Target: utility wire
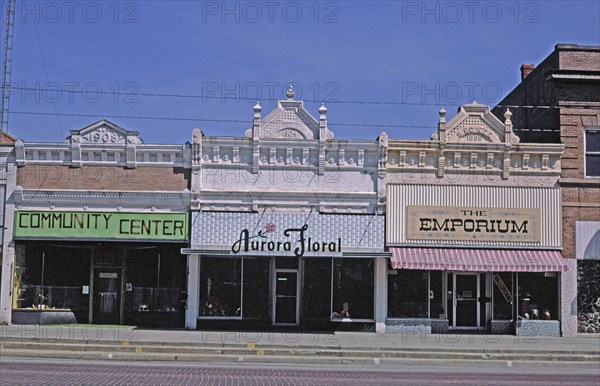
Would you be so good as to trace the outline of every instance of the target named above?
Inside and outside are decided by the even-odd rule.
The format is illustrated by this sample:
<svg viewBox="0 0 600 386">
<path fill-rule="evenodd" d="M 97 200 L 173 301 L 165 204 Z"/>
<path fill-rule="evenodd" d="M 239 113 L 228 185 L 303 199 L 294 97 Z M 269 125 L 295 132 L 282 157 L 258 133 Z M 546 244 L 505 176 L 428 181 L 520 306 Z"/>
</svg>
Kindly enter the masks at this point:
<svg viewBox="0 0 600 386">
<path fill-rule="evenodd" d="M 217 119 L 203 118 L 174 117 L 142 116 L 116 115 L 90 114 L 72 113 L 33 112 L 31 111 L 11 111 L 10 114 L 29 115 L 51 116 L 60 115 L 58 116 L 77 117 L 108 118 L 131 119 L 150 120 L 173 121 L 209 122 L 230 123 L 244 123 L 252 126 L 252 120 Z M 427 129 L 436 130 L 435 125 L 409 125 L 387 124 L 353 123 L 334 123 L 328 122 L 328 126 L 368 127 L 389 128 L 400 128 Z M 537 131 L 550 132 L 557 132 L 561 130 L 557 129 L 521 129 L 516 131 L 521 132 L 526 131 L 539 132 Z"/>
<path fill-rule="evenodd" d="M 134 116 L 124 115 L 114 115 L 92 114 L 68 113 L 36 112 L 28 111 L 11 111 L 10 114 L 29 115 L 56 116 L 54 115 L 73 117 L 113 118 L 128 119 L 153 120 L 186 121 L 210 122 L 241 123 L 252 124 L 252 120 L 217 119 L 203 118 L 171 117 Z M 370 124 L 348 123 L 329 123 L 330 126 L 347 126 L 370 127 L 382 127 L 411 128 L 423 128 L 430 129 L 434 128 L 433 126 L 401 125 Z"/>
<path fill-rule="evenodd" d="M 20 87 L 12 85 L 5 86 L 11 90 L 25 91 L 32 92 L 65 93 L 76 94 L 96 94 L 117 96 L 144 97 L 186 98 L 207 100 L 206 99 L 230 101 L 230 100 L 241 101 L 252 103 L 256 102 L 255 98 L 221 95 L 223 96 L 184 94 L 162 93 L 133 93 L 129 92 L 96 90 L 92 91 L 65 89 L 53 87 L 40 87 L 36 88 L 28 87 Z M 339 100 L 335 99 L 329 100 L 325 100 L 303 99 L 304 101 L 317 103 L 324 102 L 328 104 L 355 104 L 378 105 L 397 105 L 420 106 L 461 106 L 465 103 L 444 103 L 396 101 L 371 101 Z M 563 108 L 566 106 L 548 105 L 521 105 L 510 104 L 506 105 L 497 105 L 493 107 L 512 108 L 517 109 L 521 108 L 532 109 L 556 109 Z M 572 106 L 571 108 L 580 108 L 584 109 L 591 108 L 597 108 L 597 106 Z M 274 101 L 278 99 L 265 99 L 270 101 Z"/>
</svg>

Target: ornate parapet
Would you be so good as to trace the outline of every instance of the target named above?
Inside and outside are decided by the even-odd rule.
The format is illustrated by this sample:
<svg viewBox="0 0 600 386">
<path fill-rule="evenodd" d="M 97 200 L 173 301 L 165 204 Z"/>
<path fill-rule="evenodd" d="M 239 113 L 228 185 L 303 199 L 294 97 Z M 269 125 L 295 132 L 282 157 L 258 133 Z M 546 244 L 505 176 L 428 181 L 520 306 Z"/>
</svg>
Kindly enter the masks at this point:
<svg viewBox="0 0 600 386">
<path fill-rule="evenodd" d="M 73 130 L 63 143 L 26 143 L 20 140 L 15 143 L 15 153 L 17 166 L 21 167 L 26 165 L 67 166 L 75 168 L 87 166 L 103 166 L 133 168 L 144 166 L 181 167 L 190 168 L 190 159 L 185 157 L 185 145 L 164 145 L 144 144 L 137 131 L 128 131 L 106 120 L 103 120 L 79 130 Z"/>
<path fill-rule="evenodd" d="M 555 186 L 561 173 L 560 161 L 563 149 L 563 144 L 520 144 L 519 139 L 512 131 L 511 113 L 507 110 L 504 124 L 490 113 L 489 107 L 474 102 L 460 107 L 457 114 L 446 123 L 446 110 L 441 109 L 437 132 L 433 134 L 431 141 L 406 141 L 394 140 L 389 143 L 387 169 L 393 175 L 388 177 L 388 182 L 440 184 L 493 184 L 539 186 Z"/>
</svg>

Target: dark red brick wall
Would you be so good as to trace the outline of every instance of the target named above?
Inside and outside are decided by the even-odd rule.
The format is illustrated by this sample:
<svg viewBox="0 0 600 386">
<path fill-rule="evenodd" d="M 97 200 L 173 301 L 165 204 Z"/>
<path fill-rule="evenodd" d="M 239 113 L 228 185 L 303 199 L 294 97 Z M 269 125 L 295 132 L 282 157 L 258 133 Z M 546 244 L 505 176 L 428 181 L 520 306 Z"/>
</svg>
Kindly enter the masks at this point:
<svg viewBox="0 0 600 386">
<path fill-rule="evenodd" d="M 596 71 L 600 71 L 600 51 L 591 51 L 569 50 L 560 50 L 559 65 L 561 70 L 577 70 Z"/>
<path fill-rule="evenodd" d="M 565 147 L 562 159 L 562 178 L 584 178 L 585 174 L 584 163 L 585 165 L 584 138 L 584 132 L 586 124 L 598 125 L 598 117 L 600 117 L 600 108 L 578 109 L 564 108 L 560 110 L 560 122 L 562 142 L 564 143 Z"/>
<path fill-rule="evenodd" d="M 600 124 L 600 86 L 598 82 L 568 81 L 554 81 L 546 79 L 550 70 L 591 71 L 600 71 L 600 51 L 570 46 L 559 46 L 541 63 L 510 93 L 493 109 L 493 113 L 502 120 L 506 105 L 558 106 L 565 103 L 579 105 L 583 108 L 566 107 L 543 109 L 511 108 L 513 125 L 522 142 L 562 142 L 565 146 L 562 161 L 561 183 L 563 208 L 563 256 L 567 258 L 575 258 L 576 221 L 600 221 L 600 183 L 585 178 L 584 126 Z M 550 132 L 540 131 L 536 132 L 526 130 L 545 130 L 554 130 Z M 514 66 L 517 72 L 519 66 Z"/>
<path fill-rule="evenodd" d="M 140 167 L 133 169 L 105 166 L 84 166 L 80 168 L 72 168 L 67 166 L 27 165 L 17 169 L 17 184 L 26 189 L 52 189 L 59 190 L 63 189 L 116 191 L 120 190 L 141 191 L 179 191 L 189 187 L 189 172 L 181 168 L 149 167 Z"/>
<path fill-rule="evenodd" d="M 560 136 L 558 124 L 558 111 L 545 108 L 529 108 L 520 106 L 543 106 L 556 105 L 557 99 L 557 90 L 554 84 L 546 81 L 545 74 L 547 70 L 558 67 L 558 55 L 555 51 L 541 63 L 514 89 L 492 111 L 500 120 L 504 121 L 503 115 L 506 110 L 507 106 L 519 106 L 509 108 L 513 114 L 512 119 L 514 130 L 523 142 L 560 143 Z M 514 72 L 518 72 L 517 65 Z"/>
<path fill-rule="evenodd" d="M 600 221 L 600 187 L 584 187 L 576 185 L 572 186 L 563 186 L 561 191 L 563 205 L 562 209 L 563 225 L 563 256 L 566 258 L 576 258 L 576 252 L 575 248 L 576 242 L 576 221 Z"/>
</svg>

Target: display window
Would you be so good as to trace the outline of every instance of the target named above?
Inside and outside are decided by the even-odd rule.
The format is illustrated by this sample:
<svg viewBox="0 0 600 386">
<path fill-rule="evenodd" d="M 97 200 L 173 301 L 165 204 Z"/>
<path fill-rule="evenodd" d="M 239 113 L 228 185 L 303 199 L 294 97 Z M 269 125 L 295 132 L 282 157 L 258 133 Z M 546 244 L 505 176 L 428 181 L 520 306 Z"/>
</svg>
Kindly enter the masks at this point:
<svg viewBox="0 0 600 386">
<path fill-rule="evenodd" d="M 424 270 L 388 270 L 388 317 L 405 318 L 428 318 L 428 306 L 429 286 L 428 271 Z"/>
<path fill-rule="evenodd" d="M 558 320 L 558 272 L 525 272 L 517 274 L 518 290 L 518 309 L 519 317 L 526 319 Z"/>
<path fill-rule="evenodd" d="M 69 309 L 79 318 L 87 317 L 89 306 L 87 289 L 89 285 L 90 249 L 75 247 L 60 246 L 30 242 L 18 244 L 16 251 L 16 264 L 13 281 L 13 309 Z"/>
<path fill-rule="evenodd" d="M 243 260 L 243 315 L 244 319 L 251 319 L 269 321 L 269 304 L 270 300 L 269 285 L 269 259 L 258 257 L 244 257 Z"/>
<path fill-rule="evenodd" d="M 333 265 L 332 274 L 332 288 L 331 321 L 356 320 L 373 320 L 374 305 L 374 280 L 373 259 L 347 259 L 335 258 L 331 260 Z"/>
<path fill-rule="evenodd" d="M 393 318 L 420 318 L 437 317 L 445 318 L 444 304 L 442 271 L 416 270 L 400 270 L 388 268 L 388 317 Z"/>
<path fill-rule="evenodd" d="M 242 309 L 243 287 L 242 283 L 244 260 L 241 258 L 214 258 L 202 258 L 200 265 L 200 317 L 241 318 L 243 314 Z"/>
<path fill-rule="evenodd" d="M 308 326 L 319 321 L 329 321 L 331 313 L 331 297 L 332 263 L 327 259 L 306 259 L 304 269 L 303 313 L 304 321 Z"/>
<path fill-rule="evenodd" d="M 125 311 L 144 311 L 175 312 L 184 311 L 183 293 L 186 285 L 185 271 L 186 263 L 184 258 L 175 249 L 166 247 L 153 247 L 129 250 L 127 256 L 127 271 L 125 287 Z"/>
</svg>

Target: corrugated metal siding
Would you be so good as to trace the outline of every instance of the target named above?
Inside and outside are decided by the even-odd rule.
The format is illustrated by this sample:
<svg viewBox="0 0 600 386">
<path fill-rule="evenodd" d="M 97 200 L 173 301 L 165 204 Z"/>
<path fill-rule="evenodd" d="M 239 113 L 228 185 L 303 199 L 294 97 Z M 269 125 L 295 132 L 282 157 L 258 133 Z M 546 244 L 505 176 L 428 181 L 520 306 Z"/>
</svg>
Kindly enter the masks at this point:
<svg viewBox="0 0 600 386">
<path fill-rule="evenodd" d="M 256 213 L 192 212 L 192 248 L 200 249 L 209 246 L 219 246 L 228 250 L 240 237 L 240 232 L 244 229 L 248 229 L 252 235 L 263 229 L 266 223 L 274 223 L 279 234 L 288 228 L 299 228 L 306 223 L 309 227 L 305 236 L 324 241 L 330 240 L 334 241 L 342 237 L 342 249 L 362 249 L 375 252 L 384 250 L 384 217 L 380 215 L 347 215 L 282 213 L 272 212 Z"/>
<path fill-rule="evenodd" d="M 414 184 L 410 185 L 388 184 L 387 207 L 386 240 L 388 245 L 400 245 L 404 244 L 417 245 L 431 245 L 440 246 L 441 241 L 411 240 L 409 244 L 406 239 L 406 206 L 418 205 L 427 206 L 456 206 L 540 209 L 542 226 L 541 233 L 541 243 L 526 243 L 462 241 L 445 240 L 442 245 L 453 246 L 521 247 L 562 248 L 562 238 L 561 197 L 559 188 L 504 187 L 498 186 L 450 186 L 422 185 Z"/>
</svg>

